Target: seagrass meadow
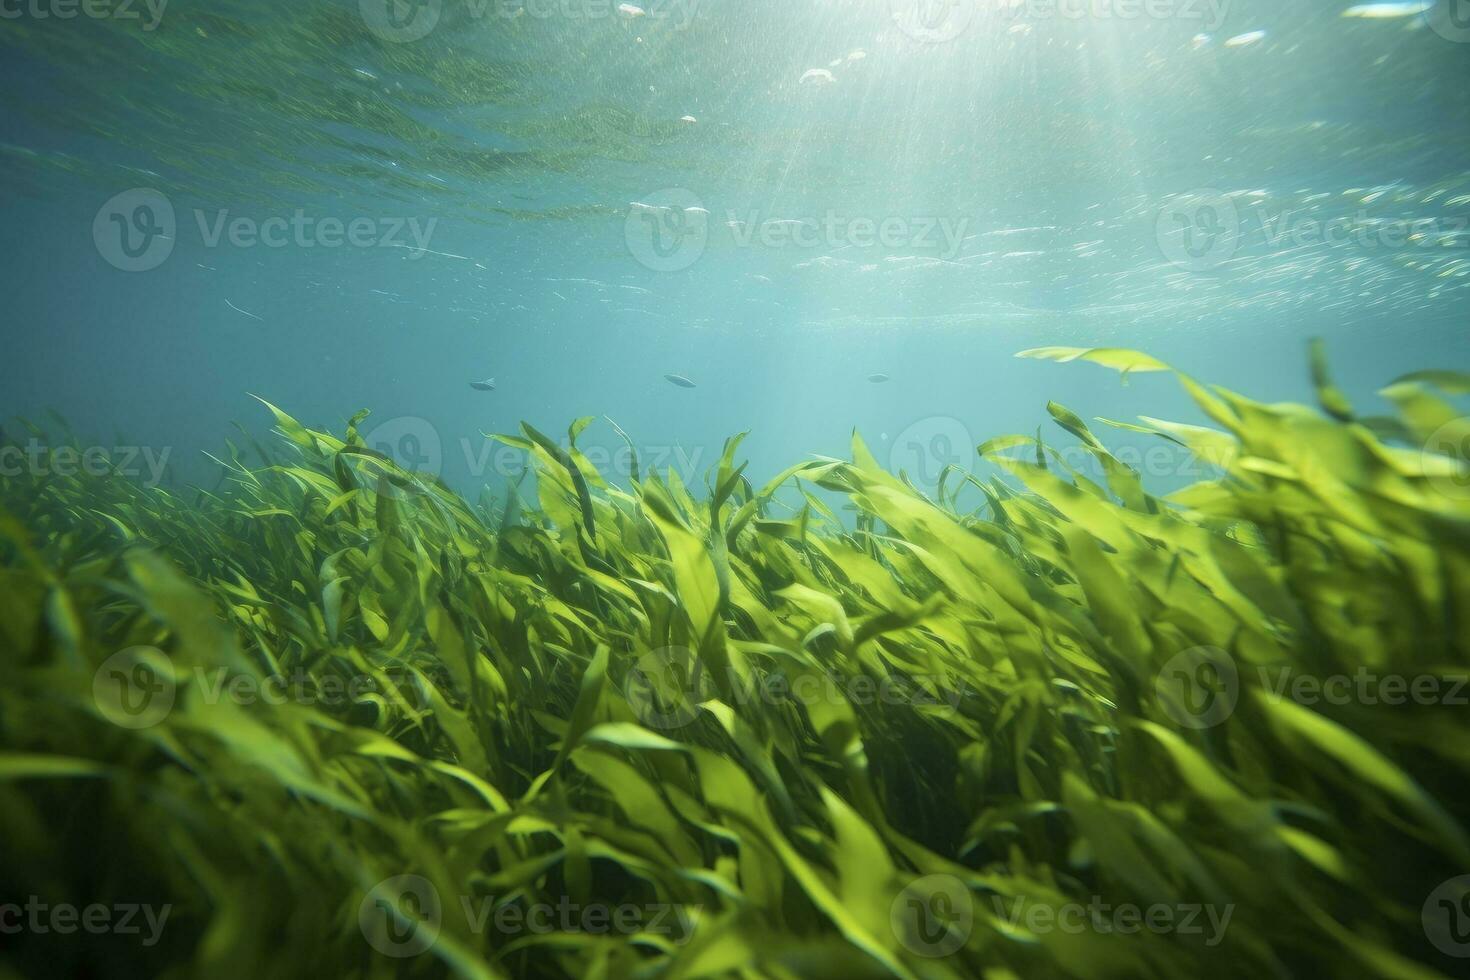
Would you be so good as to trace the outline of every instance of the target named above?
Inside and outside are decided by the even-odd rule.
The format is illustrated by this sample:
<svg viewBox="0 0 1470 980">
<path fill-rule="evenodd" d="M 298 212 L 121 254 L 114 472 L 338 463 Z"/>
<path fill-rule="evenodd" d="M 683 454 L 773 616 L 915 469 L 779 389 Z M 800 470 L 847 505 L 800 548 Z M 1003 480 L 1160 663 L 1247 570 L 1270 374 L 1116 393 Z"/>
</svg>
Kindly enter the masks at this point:
<svg viewBox="0 0 1470 980">
<path fill-rule="evenodd" d="M 1470 846 L 1470 716 L 1459 693 L 1470 657 L 1470 507 L 1463 374 L 1425 371 L 1385 387 L 1394 417 L 1358 418 L 1318 356 L 1312 361 L 1320 406 L 1260 403 L 1177 374 L 1211 425 L 1116 421 L 1212 461 L 1219 474 L 1167 497 L 1154 496 L 1077 413 L 1051 403 L 1059 436 L 997 438 L 977 448 L 1005 471 L 982 479 L 959 467 L 930 495 L 882 467 L 856 435 L 848 459 L 810 458 L 758 488 L 745 478 L 736 436 L 699 487 L 644 470 L 625 488 L 606 483 L 576 447 L 587 418 L 556 439 L 532 429 L 499 437 L 531 458 L 535 478 L 502 500 L 474 504 L 362 445 L 356 416 L 340 436 L 307 428 L 273 406 L 277 443 L 221 454 L 218 486 L 165 491 L 115 476 L 6 476 L 0 484 L 0 833 L 4 895 L 34 897 L 5 911 L 4 976 L 467 977 L 1438 977 L 1462 971 Z M 1169 369 L 1135 351 L 1048 348 L 1027 355 L 1137 372 Z M 1354 679 L 1353 697 L 1309 697 L 1277 672 Z M 115 924 L 131 909 L 135 932 L 90 930 L 90 902 Z M 1070 465 L 1052 441 L 1083 446 L 1101 478 Z M 1363 677 L 1406 678 L 1406 687 L 1365 690 Z M 774 516 L 780 493 L 801 501 L 794 516 Z M 75 903 L 70 932 L 47 908 Z"/>
</svg>

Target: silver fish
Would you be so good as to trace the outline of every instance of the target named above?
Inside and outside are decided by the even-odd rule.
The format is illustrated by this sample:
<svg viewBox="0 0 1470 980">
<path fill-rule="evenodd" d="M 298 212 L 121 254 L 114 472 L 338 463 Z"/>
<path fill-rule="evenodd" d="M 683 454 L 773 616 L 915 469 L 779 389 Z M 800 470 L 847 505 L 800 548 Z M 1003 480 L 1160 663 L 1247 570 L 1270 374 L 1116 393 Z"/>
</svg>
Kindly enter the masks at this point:
<svg viewBox="0 0 1470 980">
<path fill-rule="evenodd" d="M 1343 12 L 1342 17 L 1365 19 L 1389 19 L 1407 17 L 1425 13 L 1435 5 L 1431 2 L 1376 2 L 1356 5 Z"/>
<path fill-rule="evenodd" d="M 470 383 L 470 387 L 478 391 L 491 391 L 495 390 L 496 386 L 495 380 L 492 378 L 481 381 L 475 381 Z"/>
<path fill-rule="evenodd" d="M 881 373 L 876 373 L 868 376 L 867 380 L 875 384 L 885 383 L 891 379 L 888 375 Z"/>
<path fill-rule="evenodd" d="M 671 383 L 682 388 L 691 389 L 696 387 L 695 383 L 686 377 L 675 374 L 668 374 L 664 377 Z"/>
</svg>

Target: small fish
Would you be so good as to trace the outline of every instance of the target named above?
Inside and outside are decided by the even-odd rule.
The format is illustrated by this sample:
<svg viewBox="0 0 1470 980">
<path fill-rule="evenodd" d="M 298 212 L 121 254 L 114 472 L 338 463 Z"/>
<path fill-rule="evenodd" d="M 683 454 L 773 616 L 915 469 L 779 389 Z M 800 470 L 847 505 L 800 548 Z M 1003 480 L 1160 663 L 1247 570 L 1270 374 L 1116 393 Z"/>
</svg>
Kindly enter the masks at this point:
<svg viewBox="0 0 1470 980">
<path fill-rule="evenodd" d="M 679 387 L 689 389 L 695 388 L 696 384 L 688 378 L 681 375 L 673 374 L 666 374 L 665 379 L 671 383 Z"/>
<path fill-rule="evenodd" d="M 255 314 L 242 309 L 236 306 L 226 298 L 225 300 L 226 305 L 236 312 L 255 320 L 263 322 L 263 318 Z"/>
<path fill-rule="evenodd" d="M 1433 2 L 1381 2 L 1356 5 L 1343 12 L 1342 17 L 1366 19 L 1392 19 L 1413 16 L 1425 13 L 1433 7 Z"/>
<path fill-rule="evenodd" d="M 890 376 L 882 373 L 876 373 L 868 376 L 867 380 L 872 383 L 877 384 L 884 383 L 890 380 Z"/>
<path fill-rule="evenodd" d="M 1263 30 L 1258 30 L 1234 36 L 1224 42 L 1225 47 L 1230 48 L 1236 48 L 1243 47 L 1258 43 L 1267 37 L 1267 32 Z"/>
<path fill-rule="evenodd" d="M 496 381 L 492 378 L 481 381 L 474 381 L 470 383 L 470 387 L 478 391 L 493 391 L 496 387 Z"/>
<path fill-rule="evenodd" d="M 800 84 L 804 85 L 810 83 L 814 85 L 819 86 L 830 84 L 835 80 L 833 74 L 830 70 L 817 68 L 813 68 L 806 71 L 800 78 Z"/>
</svg>

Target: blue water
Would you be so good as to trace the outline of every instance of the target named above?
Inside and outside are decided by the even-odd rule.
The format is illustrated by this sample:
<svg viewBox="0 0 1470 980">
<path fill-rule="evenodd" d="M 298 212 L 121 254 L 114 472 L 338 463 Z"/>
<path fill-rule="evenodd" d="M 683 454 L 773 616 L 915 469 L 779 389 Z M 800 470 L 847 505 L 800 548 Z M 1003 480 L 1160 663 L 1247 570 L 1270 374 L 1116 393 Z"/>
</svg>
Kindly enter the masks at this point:
<svg viewBox="0 0 1470 980">
<path fill-rule="evenodd" d="M 1200 378 L 1267 400 L 1309 400 L 1307 338 L 1324 336 L 1339 384 L 1371 415 L 1378 387 L 1410 369 L 1470 367 L 1470 42 L 1464 3 L 1381 17 L 1343 17 L 1349 3 L 1230 2 L 1221 9 L 1181 0 L 1167 17 L 1053 16 L 1039 3 L 1000 17 L 987 2 L 955 38 L 915 37 L 908 0 L 651 2 L 638 18 L 590 0 L 543 5 L 512 19 L 507 5 L 424 1 L 440 15 L 425 37 L 403 43 L 373 34 L 373 2 L 174 0 L 157 22 L 40 16 L 49 6 L 30 0 L 0 21 L 6 105 L 0 126 L 5 355 L 0 361 L 0 417 L 62 414 L 88 444 L 168 451 L 168 484 L 204 483 L 235 421 L 260 438 L 271 424 L 255 393 L 310 424 L 338 432 L 365 407 L 370 441 L 471 494 L 516 473 L 515 453 L 499 455 L 482 433 L 514 432 L 522 419 L 556 435 L 578 416 L 598 417 L 578 443 L 617 482 L 628 478 L 611 418 L 629 434 L 642 457 L 694 481 L 736 431 L 757 479 L 813 454 L 844 455 L 856 428 L 882 461 L 931 486 L 945 462 L 972 469 L 974 444 L 1013 431 L 1072 441 L 1049 423 L 1048 399 L 1090 418 L 1199 418 L 1173 378 L 1013 358 L 1017 351 L 1049 345 L 1140 348 Z M 161 260 L 131 272 L 120 234 L 140 235 L 138 204 L 163 199 L 176 217 Z M 222 213 L 252 229 L 288 227 L 298 211 L 311 234 L 276 247 L 211 235 Z M 776 223 L 744 243 L 731 222 L 799 222 L 816 240 L 792 243 Z M 1156 487 L 1187 484 L 1195 472 L 1172 458 L 1145 468 Z M 321 245 L 322 220 L 364 227 L 363 244 Z M 1108 443 L 1143 450 L 1150 438 L 1101 426 Z M 405 4 L 396 23 L 412 25 L 422 8 Z M 888 242 L 866 241 L 887 221 Z"/>
</svg>

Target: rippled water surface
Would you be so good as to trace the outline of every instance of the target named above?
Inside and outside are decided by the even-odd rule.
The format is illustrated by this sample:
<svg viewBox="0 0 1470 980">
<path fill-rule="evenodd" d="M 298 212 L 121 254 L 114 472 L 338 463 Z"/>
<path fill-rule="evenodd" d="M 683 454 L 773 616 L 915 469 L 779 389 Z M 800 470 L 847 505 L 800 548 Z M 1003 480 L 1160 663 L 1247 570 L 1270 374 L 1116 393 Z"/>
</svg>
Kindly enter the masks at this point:
<svg viewBox="0 0 1470 980">
<path fill-rule="evenodd" d="M 10 412 L 56 406 L 81 427 L 141 429 L 186 451 L 214 446 L 230 420 L 263 423 L 250 391 L 326 423 L 371 406 L 379 418 L 423 418 L 446 447 L 531 417 L 553 427 L 581 414 L 607 415 L 658 445 L 711 447 L 732 430 L 754 428 L 751 450 L 770 469 L 797 453 L 838 450 L 855 424 L 877 441 L 932 418 L 956 420 L 965 439 L 1036 425 L 1047 397 L 1082 400 L 1100 414 L 1139 410 L 1114 379 L 1012 361 L 1015 350 L 1050 344 L 1138 347 L 1258 395 L 1304 392 L 1304 339 L 1323 335 L 1346 386 L 1365 393 L 1403 370 L 1470 363 L 1465 314 L 1470 276 L 1470 22 L 1451 4 L 1268 3 L 1249 0 L 1035 3 L 880 0 L 668 0 L 639 7 L 587 0 L 479 0 L 109 3 L 68 18 L 58 0 L 25 0 L 0 21 L 8 98 L 2 129 L 11 356 L 0 370 Z M 458 449 L 440 464 L 453 481 L 478 475 Z M 1148 398 L 1175 398 L 1171 385 L 1150 382 Z M 494 376 L 495 392 L 475 392 L 466 382 Z"/>
</svg>

